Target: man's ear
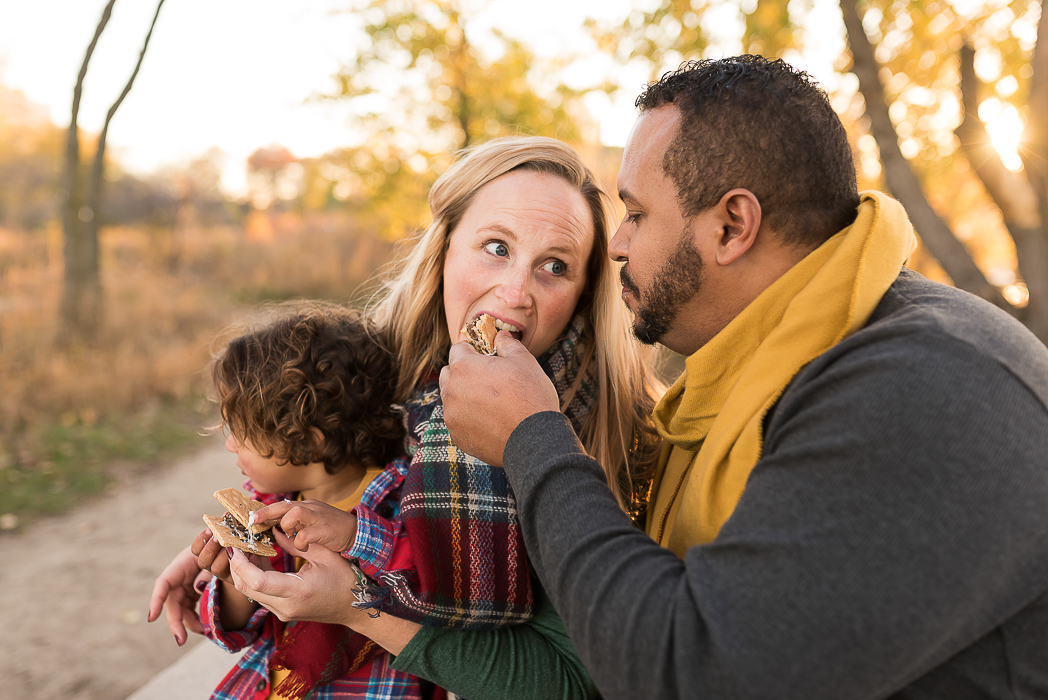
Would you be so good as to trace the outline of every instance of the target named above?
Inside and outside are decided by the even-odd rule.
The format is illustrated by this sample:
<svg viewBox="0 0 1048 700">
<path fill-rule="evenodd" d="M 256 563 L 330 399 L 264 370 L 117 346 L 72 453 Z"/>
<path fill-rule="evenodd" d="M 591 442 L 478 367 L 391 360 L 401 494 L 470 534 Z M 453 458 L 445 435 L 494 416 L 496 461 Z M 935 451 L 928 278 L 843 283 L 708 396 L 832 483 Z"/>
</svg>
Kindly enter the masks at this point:
<svg viewBox="0 0 1048 700">
<path fill-rule="evenodd" d="M 721 221 L 721 234 L 717 243 L 715 254 L 715 261 L 722 266 L 731 264 L 745 254 L 754 245 L 761 225 L 762 211 L 759 201 L 753 193 L 746 189 L 738 188 L 725 193 L 717 206 Z"/>
</svg>

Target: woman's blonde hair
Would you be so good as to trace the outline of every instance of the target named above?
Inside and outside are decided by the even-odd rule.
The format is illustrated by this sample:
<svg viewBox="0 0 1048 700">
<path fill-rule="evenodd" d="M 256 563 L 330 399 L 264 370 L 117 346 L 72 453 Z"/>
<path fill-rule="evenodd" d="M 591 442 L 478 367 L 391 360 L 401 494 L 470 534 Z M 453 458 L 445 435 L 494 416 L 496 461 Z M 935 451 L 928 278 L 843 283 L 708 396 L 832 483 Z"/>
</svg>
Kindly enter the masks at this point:
<svg viewBox="0 0 1048 700">
<path fill-rule="evenodd" d="M 387 335 L 401 366 L 396 397 L 405 401 L 428 375 L 446 364 L 450 345 L 443 301 L 443 269 L 450 236 L 481 186 L 513 170 L 526 170 L 555 175 L 566 181 L 582 195 L 592 214 L 595 238 L 587 269 L 586 286 L 576 308 L 587 320 L 587 355 L 583 358 L 580 379 L 590 372 L 597 382 L 597 399 L 579 436 L 588 452 L 604 466 L 609 484 L 624 510 L 637 518 L 646 501 L 658 443 L 649 415 L 661 388 L 642 357 L 643 348 L 630 336 L 628 313 L 620 300 L 618 276 L 606 252 L 609 235 L 609 199 L 576 152 L 565 143 L 546 137 L 502 137 L 465 150 L 429 191 L 432 220 L 427 228 L 407 242 L 412 249 L 397 263 L 370 309 L 374 321 Z M 564 407 L 575 392 L 574 388 L 561 398 Z"/>
</svg>

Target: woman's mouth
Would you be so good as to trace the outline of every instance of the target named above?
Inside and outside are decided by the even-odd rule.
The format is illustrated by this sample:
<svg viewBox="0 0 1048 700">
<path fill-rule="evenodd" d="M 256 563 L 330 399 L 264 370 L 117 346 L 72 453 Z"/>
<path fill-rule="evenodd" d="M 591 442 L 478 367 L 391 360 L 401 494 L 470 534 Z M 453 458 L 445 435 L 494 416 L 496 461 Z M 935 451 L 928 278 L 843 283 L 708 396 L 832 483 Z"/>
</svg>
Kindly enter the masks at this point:
<svg viewBox="0 0 1048 700">
<path fill-rule="evenodd" d="M 494 323 L 497 330 L 503 330 L 509 332 L 516 340 L 520 341 L 523 336 L 523 331 L 513 324 L 502 320 L 492 315 L 495 320 Z"/>
</svg>

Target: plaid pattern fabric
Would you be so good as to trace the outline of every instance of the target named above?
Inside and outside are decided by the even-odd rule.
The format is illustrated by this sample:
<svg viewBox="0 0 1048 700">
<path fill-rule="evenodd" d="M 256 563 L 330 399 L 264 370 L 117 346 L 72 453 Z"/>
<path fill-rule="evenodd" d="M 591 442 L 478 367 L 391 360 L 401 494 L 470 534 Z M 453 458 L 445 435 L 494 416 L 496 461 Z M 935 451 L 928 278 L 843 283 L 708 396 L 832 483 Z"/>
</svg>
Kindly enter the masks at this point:
<svg viewBox="0 0 1048 700">
<path fill-rule="evenodd" d="M 397 536 L 401 530 L 399 522 L 383 518 L 365 506 L 359 506 L 354 510 L 357 517 L 357 529 L 356 538 L 352 547 L 342 553 L 343 557 L 357 561 L 362 571 L 371 578 L 379 575 L 386 567 L 392 556 Z"/>
<path fill-rule="evenodd" d="M 248 648 L 237 664 L 225 677 L 211 696 L 212 700 L 266 700 L 272 692 L 270 685 L 270 666 L 279 651 L 276 641 L 283 636 L 288 625 L 264 608 L 259 607 L 242 630 L 224 630 L 219 621 L 218 596 L 218 581 L 213 580 L 201 602 L 200 616 L 206 636 L 227 652 L 234 653 Z M 383 650 L 369 651 L 375 645 L 360 635 L 350 634 L 348 648 L 359 650 L 362 663 L 341 677 L 316 686 L 308 697 L 312 700 L 344 699 L 367 700 L 414 700 L 425 698 L 436 700 L 446 697 L 446 693 L 423 679 L 391 669 L 391 656 Z M 370 498 L 370 506 L 395 517 L 400 505 L 389 484 L 384 485 L 373 482 L 365 491 L 365 498 Z M 282 551 L 269 559 L 277 571 L 294 571 L 294 558 Z M 294 494 L 257 494 L 248 481 L 243 488 L 267 505 Z M 400 464 L 390 464 L 375 481 L 381 481 L 388 471 L 394 474 L 407 469 L 407 461 L 401 457 Z"/>
<path fill-rule="evenodd" d="M 562 402 L 574 385 L 578 382 L 578 388 L 566 406 L 562 406 L 562 411 L 572 424 L 576 434 L 580 433 L 587 417 L 597 398 L 597 383 L 592 374 L 593 363 L 590 374 L 579 377 L 580 366 L 592 348 L 593 335 L 586 320 L 580 316 L 574 319 L 565 338 L 539 358 L 540 364 L 553 383 Z"/>
<path fill-rule="evenodd" d="M 392 461 L 368 486 L 362 495 L 361 504 L 353 509 L 357 517 L 357 532 L 352 548 L 341 553 L 343 557 L 356 560 L 364 574 L 375 579 L 385 570 L 392 555 L 397 537 L 401 531 L 401 525 L 398 517 L 400 508 L 400 489 L 408 470 L 408 459 L 403 457 Z M 384 517 L 379 511 L 386 513 L 389 517 Z"/>
<path fill-rule="evenodd" d="M 445 697 L 444 691 L 436 690 L 437 695 L 427 695 L 427 689 L 432 685 L 415 677 L 390 668 L 390 654 L 378 654 L 366 665 L 351 675 L 319 687 L 309 696 L 310 700 L 394 700 L 427 697 Z M 268 661 L 274 652 L 274 642 L 272 636 L 258 640 L 241 658 L 237 666 L 230 671 L 211 696 L 211 700 L 268 700 L 271 691 L 269 682 Z"/>
<path fill-rule="evenodd" d="M 367 605 L 435 628 L 486 629 L 522 622 L 531 618 L 533 605 L 530 570 L 517 517 L 516 503 L 503 470 L 486 464 L 458 449 L 449 438 L 435 376 L 422 387 L 407 408 L 409 434 L 419 440 L 402 486 L 400 522 L 388 523 L 387 535 L 402 526 L 412 546 L 413 570 L 375 571 L 382 568 L 377 559 L 371 561 L 371 571 L 362 559 L 361 566 L 375 581 L 367 590 Z M 579 366 L 586 355 L 586 339 L 593 337 L 584 318 L 576 317 L 564 338 L 538 360 L 563 399 L 575 385 L 579 385 L 564 411 L 578 432 L 597 396 L 592 377 L 578 377 Z"/>
</svg>

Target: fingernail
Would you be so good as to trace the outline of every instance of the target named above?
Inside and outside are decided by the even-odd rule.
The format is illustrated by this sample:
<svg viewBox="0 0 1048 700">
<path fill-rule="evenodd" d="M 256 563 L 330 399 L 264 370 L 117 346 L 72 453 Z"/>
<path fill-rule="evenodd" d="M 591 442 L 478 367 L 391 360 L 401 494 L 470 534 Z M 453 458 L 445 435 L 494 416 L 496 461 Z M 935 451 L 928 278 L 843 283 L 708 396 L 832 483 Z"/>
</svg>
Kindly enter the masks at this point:
<svg viewBox="0 0 1048 700">
<path fill-rule="evenodd" d="M 203 593 L 207 589 L 208 583 L 205 581 L 202 580 L 195 582 L 194 587 L 198 592 Z"/>
<path fill-rule="evenodd" d="M 228 557 L 232 558 L 234 554 L 234 548 L 232 547 L 227 547 L 226 549 Z"/>
<path fill-rule="evenodd" d="M 177 645 L 181 647 L 183 643 L 182 641 L 177 635 L 173 635 Z"/>
</svg>

